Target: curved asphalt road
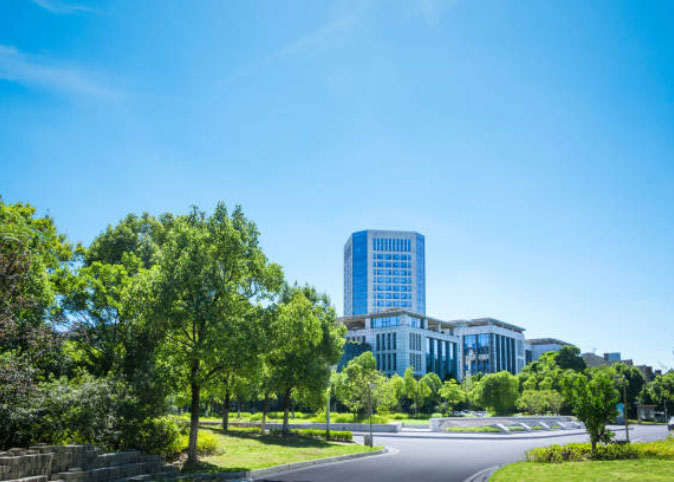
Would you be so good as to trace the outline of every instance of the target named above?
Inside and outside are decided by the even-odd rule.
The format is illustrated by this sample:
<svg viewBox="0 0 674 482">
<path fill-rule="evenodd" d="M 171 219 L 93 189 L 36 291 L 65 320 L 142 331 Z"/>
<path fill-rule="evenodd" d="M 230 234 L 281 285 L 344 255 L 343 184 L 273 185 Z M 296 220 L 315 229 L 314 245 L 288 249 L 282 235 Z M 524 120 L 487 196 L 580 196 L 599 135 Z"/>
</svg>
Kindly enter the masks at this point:
<svg viewBox="0 0 674 482">
<path fill-rule="evenodd" d="M 394 453 L 313 467 L 298 470 L 256 480 L 268 482 L 407 482 L 462 481 L 471 475 L 485 468 L 508 463 L 523 459 L 525 452 L 531 448 L 575 442 L 586 442 L 590 439 L 585 435 L 573 435 L 560 437 L 533 439 L 499 439 L 462 440 L 418 438 L 406 438 L 393 435 L 385 436 L 375 436 L 375 444 L 384 445 L 392 449 Z M 665 438 L 667 434 L 667 427 L 662 425 L 635 426 L 630 432 L 631 441 L 647 441 Z M 618 434 L 618 438 L 624 438 L 624 430 L 621 434 L 616 428 L 612 429 Z"/>
</svg>

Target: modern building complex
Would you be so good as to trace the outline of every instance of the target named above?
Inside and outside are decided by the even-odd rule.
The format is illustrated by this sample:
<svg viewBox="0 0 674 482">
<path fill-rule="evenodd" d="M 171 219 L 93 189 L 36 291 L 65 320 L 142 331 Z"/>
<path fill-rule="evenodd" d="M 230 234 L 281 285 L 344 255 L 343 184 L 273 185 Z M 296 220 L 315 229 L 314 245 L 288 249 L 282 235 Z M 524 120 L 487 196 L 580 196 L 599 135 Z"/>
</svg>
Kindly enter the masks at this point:
<svg viewBox="0 0 674 482">
<path fill-rule="evenodd" d="M 441 378 L 459 378 L 459 338 L 455 333 L 456 326 L 450 323 L 401 309 L 391 309 L 391 311 L 342 317 L 338 320 L 348 328 L 347 346 L 353 344 L 368 344 L 376 359 L 378 369 L 388 376 L 397 373 L 402 376 L 409 366 L 413 366 L 415 375 L 422 376 L 427 373 L 434 372 Z M 349 355 L 346 350 L 344 360 Z M 350 346 L 349 350 L 354 351 Z"/>
<path fill-rule="evenodd" d="M 552 338 L 540 338 L 538 339 L 527 339 L 525 342 L 525 364 L 538 360 L 543 353 L 554 351 L 555 352 L 560 351 L 563 346 L 572 345 L 571 343 Z"/>
<path fill-rule="evenodd" d="M 338 320 L 347 327 L 347 347 L 340 363 L 339 369 L 352 358 L 365 351 L 372 351 L 377 361 L 377 368 L 387 375 L 398 374 L 402 376 L 409 366 L 413 366 L 415 375 L 420 376 L 433 371 L 442 379 L 453 378 L 460 380 L 467 376 L 508 371 L 514 374 L 519 373 L 524 365 L 524 343 L 523 328 L 491 318 L 468 320 L 445 321 L 399 309 L 391 309 L 390 311 L 342 317 Z"/>
<path fill-rule="evenodd" d="M 382 312 L 387 309 L 398 308 L 424 315 L 426 310 L 425 287 L 425 239 L 423 235 L 415 232 L 403 231 L 366 230 L 352 233 L 344 247 L 344 315 L 348 316 Z"/>
<path fill-rule="evenodd" d="M 508 371 L 513 374 L 519 373 L 525 364 L 524 341 L 524 328 L 492 318 L 482 318 L 471 320 L 459 320 L 451 322 L 457 327 L 457 333 L 461 336 L 462 352 L 461 360 L 462 364 L 462 371 L 461 378 L 478 374 L 495 373 L 502 371 Z"/>
<path fill-rule="evenodd" d="M 371 351 L 376 359 L 378 369 L 388 376 L 394 373 L 401 375 L 411 366 L 418 377 L 433 371 L 442 379 L 453 378 L 460 380 L 468 376 L 505 371 L 518 374 L 527 362 L 537 359 L 544 351 L 557 351 L 569 343 L 553 339 L 530 340 L 525 345 L 524 328 L 492 318 L 445 321 L 426 316 L 425 279 L 425 237 L 421 234 L 410 231 L 366 230 L 352 233 L 344 247 L 344 316 L 338 320 L 346 326 L 348 331 L 346 348 L 337 369 L 342 368 L 349 360 L 366 351 Z"/>
</svg>

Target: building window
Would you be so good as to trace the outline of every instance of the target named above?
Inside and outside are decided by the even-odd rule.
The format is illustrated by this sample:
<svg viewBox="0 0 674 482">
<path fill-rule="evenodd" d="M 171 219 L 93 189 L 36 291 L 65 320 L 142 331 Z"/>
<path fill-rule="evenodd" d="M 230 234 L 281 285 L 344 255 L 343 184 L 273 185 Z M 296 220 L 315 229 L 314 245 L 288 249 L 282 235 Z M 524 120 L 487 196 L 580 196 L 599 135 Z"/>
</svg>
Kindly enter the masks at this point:
<svg viewBox="0 0 674 482">
<path fill-rule="evenodd" d="M 397 348 L 397 333 L 393 333 L 393 349 L 396 350 Z"/>
</svg>

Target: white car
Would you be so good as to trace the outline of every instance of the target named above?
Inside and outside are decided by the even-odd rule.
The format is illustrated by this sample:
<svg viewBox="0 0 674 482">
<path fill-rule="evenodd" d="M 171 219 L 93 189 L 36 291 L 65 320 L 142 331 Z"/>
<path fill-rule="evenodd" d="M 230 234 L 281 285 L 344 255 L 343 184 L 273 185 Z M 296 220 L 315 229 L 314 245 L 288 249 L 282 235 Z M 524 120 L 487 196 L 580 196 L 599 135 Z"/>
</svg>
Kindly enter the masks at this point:
<svg viewBox="0 0 674 482">
<path fill-rule="evenodd" d="M 670 430 L 674 430 L 674 416 L 672 417 L 671 417 L 668 423 L 668 429 Z"/>
</svg>

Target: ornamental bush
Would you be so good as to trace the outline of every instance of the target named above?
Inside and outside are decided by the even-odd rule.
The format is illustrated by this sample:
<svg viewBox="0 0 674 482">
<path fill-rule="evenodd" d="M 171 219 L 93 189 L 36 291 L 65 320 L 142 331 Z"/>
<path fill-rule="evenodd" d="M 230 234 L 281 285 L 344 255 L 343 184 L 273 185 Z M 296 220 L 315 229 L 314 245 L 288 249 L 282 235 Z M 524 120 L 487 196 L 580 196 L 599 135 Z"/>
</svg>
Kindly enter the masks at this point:
<svg viewBox="0 0 674 482">
<path fill-rule="evenodd" d="M 590 460 L 602 460 L 606 461 L 615 460 L 634 459 L 642 457 L 643 453 L 640 444 L 618 444 L 613 443 L 604 445 L 598 445 L 593 456 L 592 444 L 578 444 L 554 445 L 543 448 L 534 449 L 527 452 L 527 460 L 532 462 L 553 463 L 559 463 L 569 461 L 579 462 Z"/>
<path fill-rule="evenodd" d="M 326 432 L 325 430 L 296 429 L 294 430 L 290 430 L 290 433 L 305 437 L 321 439 L 326 439 Z M 352 432 L 348 431 L 330 431 L 330 437 L 326 440 L 330 441 L 347 442 L 352 442 L 353 436 Z M 279 435 L 283 434 L 282 430 L 271 430 L 271 434 Z"/>
</svg>

